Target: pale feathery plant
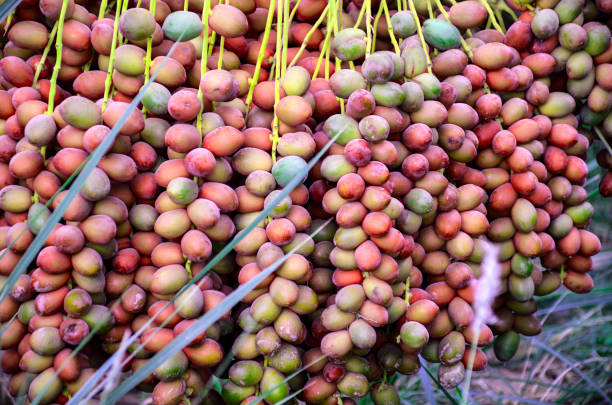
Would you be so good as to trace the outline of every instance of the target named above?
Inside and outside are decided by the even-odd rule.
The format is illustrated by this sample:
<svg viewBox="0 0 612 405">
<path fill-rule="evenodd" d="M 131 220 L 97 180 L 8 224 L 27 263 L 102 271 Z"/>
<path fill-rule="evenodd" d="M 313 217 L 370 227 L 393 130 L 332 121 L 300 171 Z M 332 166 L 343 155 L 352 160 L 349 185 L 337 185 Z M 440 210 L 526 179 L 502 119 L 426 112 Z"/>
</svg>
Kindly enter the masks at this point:
<svg viewBox="0 0 612 405">
<path fill-rule="evenodd" d="M 476 284 L 473 306 L 474 312 L 474 319 L 470 328 L 472 328 L 473 334 L 471 345 L 471 349 L 461 398 L 463 403 L 466 404 L 469 397 L 470 386 L 479 335 L 482 325 L 496 321 L 492 306 L 502 287 L 501 274 L 501 267 L 498 259 L 499 247 L 489 242 L 484 242 L 484 253 L 482 262 L 480 267 L 482 272 L 481 276 L 477 280 L 473 278 L 472 282 Z"/>
</svg>

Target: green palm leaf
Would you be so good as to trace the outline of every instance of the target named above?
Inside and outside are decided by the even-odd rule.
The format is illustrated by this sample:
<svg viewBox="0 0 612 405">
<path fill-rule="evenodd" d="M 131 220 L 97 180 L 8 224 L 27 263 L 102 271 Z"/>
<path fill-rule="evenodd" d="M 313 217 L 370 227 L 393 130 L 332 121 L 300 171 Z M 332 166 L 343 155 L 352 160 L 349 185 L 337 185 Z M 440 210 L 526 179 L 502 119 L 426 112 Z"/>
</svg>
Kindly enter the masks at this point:
<svg viewBox="0 0 612 405">
<path fill-rule="evenodd" d="M 55 226 L 60 220 L 66 210 L 79 191 L 90 174 L 113 143 L 116 137 L 131 114 L 137 107 L 144 94 L 175 50 L 180 42 L 180 37 L 179 41 L 175 42 L 158 68 L 151 77 L 151 80 L 144 85 L 108 135 L 104 139 L 102 143 L 88 157 L 84 169 L 78 176 L 68 191 L 65 197 L 57 208 L 52 214 L 21 259 L 4 286 L 0 292 L 0 301 L 5 297 L 21 274 L 25 272 L 29 265 L 36 255 Z M 95 327 L 90 333 L 73 352 L 64 363 L 65 364 L 76 355 L 81 348 L 90 340 L 97 331 Z M 35 405 L 39 403 L 46 390 L 48 383 L 38 396 L 32 401 L 32 405 Z M 56 377 L 63 367 L 63 364 L 57 372 L 56 370 Z"/>
</svg>

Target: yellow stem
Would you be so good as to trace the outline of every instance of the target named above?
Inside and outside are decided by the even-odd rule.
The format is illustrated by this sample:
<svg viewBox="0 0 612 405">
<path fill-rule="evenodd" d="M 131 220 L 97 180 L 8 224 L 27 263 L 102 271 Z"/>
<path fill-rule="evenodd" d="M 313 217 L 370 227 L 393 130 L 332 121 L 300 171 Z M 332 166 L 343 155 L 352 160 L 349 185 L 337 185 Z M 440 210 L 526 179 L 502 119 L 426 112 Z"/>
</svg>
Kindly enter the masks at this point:
<svg viewBox="0 0 612 405">
<path fill-rule="evenodd" d="M 326 35 L 323 47 L 321 50 L 321 54 L 319 56 L 315 70 L 312 77 L 315 78 L 319 75 L 318 74 L 319 70 L 325 55 L 330 45 L 332 30 L 328 29 L 326 33 Z M 330 20 L 330 14 L 334 14 L 330 12 L 329 14 L 328 12 L 328 24 Z"/>
<path fill-rule="evenodd" d="M 388 9 L 387 2 L 386 0 L 382 0 L 381 3 L 383 7 L 383 10 L 385 14 L 385 18 L 387 23 L 387 29 L 396 54 L 400 55 L 400 51 L 399 46 L 394 35 L 393 29 Z"/>
<path fill-rule="evenodd" d="M 370 48 L 372 43 L 371 32 L 372 31 L 371 22 L 372 15 L 371 14 L 371 0 L 365 0 L 365 3 L 367 3 L 366 10 L 366 59 L 370 54 Z"/>
<path fill-rule="evenodd" d="M 329 8 L 329 3 L 323 11 L 321 15 L 310 30 L 307 33 L 298 51 L 289 65 L 289 67 L 293 66 L 298 60 L 301 55 L 305 49 L 309 40 L 323 20 L 327 15 Z"/>
<path fill-rule="evenodd" d="M 378 25 L 380 18 L 382 15 L 383 7 L 381 2 L 377 13 L 374 21 L 373 30 L 373 36 L 371 46 L 371 53 L 375 52 L 376 41 L 377 35 Z"/>
<path fill-rule="evenodd" d="M 200 72 L 202 78 L 205 74 L 207 68 L 206 63 L 208 44 L 208 13 L 210 9 L 210 0 L 204 0 L 204 4 L 202 13 L 203 35 L 201 52 L 200 63 Z M 200 103 L 200 111 L 195 122 L 201 137 L 202 125 L 202 115 L 204 108 L 203 92 L 200 86 L 198 86 L 198 92 L 197 96 Z"/>
<path fill-rule="evenodd" d="M 489 17 L 489 19 L 496 30 L 503 33 L 504 32 L 497 22 L 495 15 L 493 11 L 486 0 L 479 0 L 482 5 L 484 6 L 488 13 Z"/>
<path fill-rule="evenodd" d="M 14 17 L 15 12 L 15 8 L 9 15 L 6 20 L 4 31 L 5 37 L 10 27 L 10 25 Z"/>
<path fill-rule="evenodd" d="M 217 69 L 221 70 L 223 66 L 223 60 L 224 44 L 224 40 L 225 40 L 224 36 L 221 36 L 220 41 L 220 47 L 218 61 Z"/>
<path fill-rule="evenodd" d="M 61 63 L 62 45 L 63 47 L 62 39 L 62 35 L 68 0 L 63 0 L 59 18 L 58 23 L 56 41 L 55 48 L 56 46 L 56 59 L 50 82 L 50 86 L 48 104 L 47 114 L 53 114 L 55 93 L 57 80 L 61 67 Z"/>
<path fill-rule="evenodd" d="M 431 60 L 429 55 L 428 48 L 423 35 L 422 29 L 418 15 L 413 0 L 408 0 L 410 9 L 412 11 L 413 17 L 417 26 L 417 31 L 421 44 L 426 56 L 427 66 L 428 73 L 432 73 L 431 66 Z"/>
<path fill-rule="evenodd" d="M 259 52 L 258 57 L 252 79 L 251 77 L 250 85 L 246 100 L 246 109 L 247 115 L 252 100 L 254 88 L 258 81 L 259 74 L 267 46 L 268 41 L 273 19 L 275 10 L 276 2 L 272 1 L 268 10 L 266 25 Z"/>
<path fill-rule="evenodd" d="M 288 62 L 287 58 L 289 34 L 289 27 L 290 25 L 289 16 L 290 0 L 284 0 L 283 11 L 283 20 L 284 24 L 282 26 L 283 35 L 282 54 L 281 77 L 284 77 L 287 68 Z M 279 27 L 276 28 L 280 31 Z M 279 51 L 277 48 L 277 52 Z"/>
<path fill-rule="evenodd" d="M 35 88 L 40 74 L 45 63 L 47 57 L 56 35 L 58 27 L 58 21 L 56 21 L 49 36 L 48 42 L 44 49 L 40 60 L 37 65 L 33 81 L 32 87 Z"/>
<path fill-rule="evenodd" d="M 106 81 L 105 82 L 105 88 L 103 104 L 101 109 L 103 113 L 104 112 L 109 97 L 112 84 L 112 74 L 113 70 L 114 58 L 116 47 L 117 39 L 121 37 L 118 31 L 119 22 L 119 18 L 121 13 L 122 5 L 122 0 L 117 0 L 117 8 L 114 25 L 113 37 L 111 45 L 111 52 L 109 58 Z"/>
<path fill-rule="evenodd" d="M 361 24 L 362 20 L 366 10 L 366 1 L 364 1 L 362 5 L 356 22 L 353 27 L 355 28 L 359 28 Z"/>
<path fill-rule="evenodd" d="M 289 25 L 293 20 L 295 15 L 302 0 L 298 0 L 295 5 L 291 12 L 290 16 L 289 17 Z"/>
<path fill-rule="evenodd" d="M 104 18 L 107 6 L 107 0 L 102 0 L 100 6 L 98 16 L 98 20 Z"/>
<path fill-rule="evenodd" d="M 274 108 L 273 131 L 271 141 L 272 139 L 272 157 L 273 163 L 276 163 L 276 149 L 279 138 L 278 128 L 279 124 L 279 120 L 277 114 L 277 108 L 280 98 L 280 82 L 282 58 L 282 37 L 284 0 L 277 0 L 278 4 L 276 32 L 276 41 L 275 64 Z"/>
</svg>

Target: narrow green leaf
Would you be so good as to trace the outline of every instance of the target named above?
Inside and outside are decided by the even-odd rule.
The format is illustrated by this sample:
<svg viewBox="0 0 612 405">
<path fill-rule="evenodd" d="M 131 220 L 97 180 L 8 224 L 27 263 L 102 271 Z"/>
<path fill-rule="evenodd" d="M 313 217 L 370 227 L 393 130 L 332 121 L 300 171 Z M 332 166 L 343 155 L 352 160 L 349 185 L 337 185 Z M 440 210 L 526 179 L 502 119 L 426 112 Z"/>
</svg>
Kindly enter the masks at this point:
<svg viewBox="0 0 612 405">
<path fill-rule="evenodd" d="M 420 355 L 419 358 L 421 361 L 421 367 L 425 370 L 427 374 L 432 380 L 436 385 L 444 394 L 451 403 L 455 405 L 459 405 L 456 399 L 442 386 L 438 380 L 424 364 L 424 360 Z"/>
<path fill-rule="evenodd" d="M 300 179 L 315 165 L 332 145 L 338 135 L 336 135 L 318 152 L 304 169 L 300 176 L 296 176 L 281 192 L 270 204 L 268 208 L 263 210 L 241 233 L 233 238 L 231 242 L 224 247 L 214 258 L 209 261 L 205 267 L 170 300 L 152 317 L 142 326 L 140 330 L 135 332 L 130 339 L 128 344 L 134 342 L 153 322 L 179 295 L 192 285 L 198 281 L 232 250 L 250 231 L 256 227 L 258 223 L 265 219 L 273 208 L 296 187 L 300 184 Z M 115 354 L 113 354 L 98 370 L 87 382 L 81 389 L 87 391 L 92 389 L 99 380 L 103 377 L 110 366 L 107 364 L 111 363 Z M 76 394 L 67 405 L 71 405 L 79 403 L 75 400 Z M 171 317 L 171 316 L 161 325 L 165 325 Z M 149 338 L 154 338 L 154 334 Z M 77 398 L 81 400 L 82 396 Z M 179 312 L 175 309 L 175 313 Z"/>
<path fill-rule="evenodd" d="M 116 388 L 110 396 L 101 402 L 101 405 L 113 404 L 126 394 L 148 376 L 152 374 L 154 370 L 171 356 L 188 345 L 201 333 L 207 329 L 219 319 L 230 309 L 238 303 L 262 281 L 271 274 L 292 254 L 299 249 L 306 240 L 304 240 L 285 255 L 263 270 L 249 281 L 239 287 L 230 294 L 219 304 L 200 318 L 191 326 L 179 335 L 175 337 L 171 345 L 165 347 L 151 358 L 141 367 Z M 330 219 L 314 231 L 315 235 L 326 226 Z M 301 180 L 300 176 L 293 178 L 290 186 L 294 181 L 297 185 Z"/>
<path fill-rule="evenodd" d="M 140 101 L 150 85 L 157 76 L 180 42 L 176 41 L 173 45 L 159 67 L 152 76 L 150 81 L 144 85 L 108 135 L 98 147 L 88 157 L 86 166 L 77 178 L 60 204 L 50 217 L 41 231 L 34 240 L 14 270 L 9 279 L 15 274 L 19 274 L 17 278 L 26 271 L 29 264 L 40 248 L 56 224 L 60 220 L 70 203 L 75 197 L 80 190 L 83 184 L 108 149 L 114 141 L 120 130 Z M 67 361 L 76 355 L 81 349 L 95 334 L 101 325 L 99 323 L 90 333 L 75 349 L 71 355 L 55 374 L 57 375 Z M 40 401 L 46 389 L 45 387 L 41 392 L 34 400 L 31 405 L 37 405 Z M 107 361 L 99 370 L 107 370 L 113 363 Z M 81 399 L 75 394 L 71 399 L 71 403 L 78 403 Z M 30 251 L 32 257 L 27 258 L 27 264 L 22 263 L 28 254 Z M 43 235 L 46 230 L 47 232 L 37 245 L 37 239 Z M 4 287 L 0 296 L 0 302 L 4 297 Z M 87 391 L 82 393 L 86 395 Z M 77 394 L 83 390 L 81 389 Z"/>
</svg>

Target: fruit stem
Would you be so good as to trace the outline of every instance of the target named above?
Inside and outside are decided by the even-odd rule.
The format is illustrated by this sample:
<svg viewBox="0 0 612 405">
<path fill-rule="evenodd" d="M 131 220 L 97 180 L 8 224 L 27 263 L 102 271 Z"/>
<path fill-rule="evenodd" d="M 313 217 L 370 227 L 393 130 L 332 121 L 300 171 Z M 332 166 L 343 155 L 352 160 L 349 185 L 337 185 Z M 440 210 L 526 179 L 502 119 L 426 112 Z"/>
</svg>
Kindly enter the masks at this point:
<svg viewBox="0 0 612 405">
<path fill-rule="evenodd" d="M 207 44 L 208 49 L 208 53 L 207 56 L 211 56 L 213 52 L 216 39 L 216 33 L 217 32 L 213 31 L 210 37 L 210 42 L 211 43 Z"/>
<path fill-rule="evenodd" d="M 495 11 L 495 15 L 496 15 L 503 30 L 502 32 L 505 34 L 506 30 L 504 21 L 503 20 L 502 11 L 501 9 L 496 7 Z"/>
<path fill-rule="evenodd" d="M 32 87 L 35 88 L 40 74 L 44 65 L 52 44 L 55 38 L 57 32 L 58 26 L 58 21 L 56 21 L 49 36 L 48 42 L 44 49 L 40 60 L 37 65 L 33 81 Z"/>
<path fill-rule="evenodd" d="M 123 2 L 120 14 L 124 14 L 127 11 L 128 7 L 128 2 L 127 0 L 123 0 Z M 121 33 L 119 33 L 120 43 L 127 43 L 128 42 L 127 38 L 124 38 Z M 124 41 L 125 39 L 125 42 Z"/>
<path fill-rule="evenodd" d="M 561 265 L 560 274 L 561 282 L 563 282 L 566 277 L 565 265 L 563 264 Z"/>
<path fill-rule="evenodd" d="M 497 31 L 502 32 L 500 33 L 505 33 L 505 30 L 502 30 L 502 29 L 497 22 L 495 15 L 493 11 L 490 6 L 486 0 L 479 0 L 482 5 L 484 6 L 487 11 L 489 16 L 489 20 Z"/>
<path fill-rule="evenodd" d="M 372 27 L 371 26 L 371 21 L 372 17 L 371 10 L 371 0 L 365 0 L 367 4 L 366 9 L 366 58 L 369 57 L 370 53 L 370 49 L 372 41 L 371 34 Z"/>
<path fill-rule="evenodd" d="M 189 275 L 189 279 L 193 278 L 192 271 L 191 272 L 191 267 L 192 261 L 189 259 L 187 259 L 185 265 L 186 270 L 187 270 Z"/>
<path fill-rule="evenodd" d="M 103 19 L 106 11 L 107 5 L 108 4 L 107 0 L 102 0 L 100 6 L 98 16 L 98 20 Z"/>
<path fill-rule="evenodd" d="M 67 8 L 68 0 L 63 0 L 59 18 L 58 23 L 55 48 L 56 46 L 56 59 L 50 82 L 50 86 L 48 102 L 48 107 L 47 114 L 51 115 L 53 114 L 55 93 L 57 80 L 60 68 L 61 68 L 61 63 L 62 45 L 63 47 L 62 38 L 63 26 Z"/>
<path fill-rule="evenodd" d="M 383 9 L 382 2 L 379 6 L 379 8 L 374 21 L 373 30 L 373 35 L 371 45 L 371 53 L 375 52 L 376 41 L 377 35 L 377 30 L 380 18 L 382 14 Z"/>
<path fill-rule="evenodd" d="M 366 4 L 365 0 L 362 4 L 357 20 L 353 27 L 354 28 L 359 28 L 361 24 L 362 20 L 366 10 Z"/>
<path fill-rule="evenodd" d="M 294 66 L 305 49 L 309 40 L 328 13 L 329 7 L 328 3 L 319 18 L 305 36 L 303 41 L 298 51 L 289 65 L 289 67 Z"/>
<path fill-rule="evenodd" d="M 205 75 L 207 67 L 206 64 L 206 58 L 208 42 L 208 13 L 210 9 L 210 0 L 204 0 L 204 4 L 202 14 L 203 33 L 201 54 L 200 63 L 200 68 L 201 78 Z M 201 86 L 198 85 L 198 91 L 197 96 L 200 103 L 200 110 L 197 116 L 196 124 L 201 138 L 202 132 L 202 114 L 204 110 L 203 92 L 202 91 Z M 202 142 L 202 139 L 200 139 L 200 146 Z"/>
<path fill-rule="evenodd" d="M 253 77 L 251 78 L 250 85 L 245 104 L 246 104 L 246 115 L 248 115 L 255 85 L 258 84 L 259 74 L 267 46 L 268 41 L 273 19 L 275 8 L 276 3 L 272 1 L 269 8 L 266 22 L 266 26 L 264 31 L 264 35 L 262 39 L 258 56 L 255 68 L 253 73 Z"/>
<path fill-rule="evenodd" d="M 431 60 L 429 55 L 428 48 L 425 41 L 422 30 L 419 17 L 416 11 L 415 5 L 413 0 L 408 0 L 410 9 L 412 12 L 417 28 L 417 32 L 423 49 L 425 53 L 427 64 L 427 69 L 430 74 L 432 73 L 431 66 Z"/>
<path fill-rule="evenodd" d="M 496 6 L 496 8 L 501 9 L 499 10 L 505 11 L 512 17 L 515 22 L 516 20 L 517 22 L 518 18 L 515 12 L 503 1 L 499 1 Z"/>
<path fill-rule="evenodd" d="M 190 0 L 184 0 L 184 11 L 188 11 L 189 1 Z"/>
<path fill-rule="evenodd" d="M 334 23 L 333 26 L 333 30 L 334 36 L 337 36 L 339 29 L 339 16 L 341 15 L 343 8 L 342 0 L 338 0 L 337 5 L 337 14 L 335 14 L 333 19 Z M 341 115 L 345 113 L 344 99 L 340 97 L 336 97 L 340 105 Z M 335 71 L 339 71 L 342 67 L 340 59 L 335 56 Z M 327 54 L 331 53 L 331 48 Z M 326 80 L 328 77 L 326 74 Z"/>
<path fill-rule="evenodd" d="M 386 0 L 382 0 L 381 5 L 382 3 L 384 14 L 385 12 L 385 17 L 387 24 L 387 29 L 396 54 L 400 56 L 400 51 L 399 46 L 395 37 L 394 34 L 392 25 Z"/>
<path fill-rule="evenodd" d="M 301 2 L 301 0 L 298 0 L 295 5 L 291 12 L 291 13 L 288 20 L 290 24 L 292 22 L 296 13 Z"/>
<path fill-rule="evenodd" d="M 221 36 L 220 39 L 220 43 L 219 48 L 220 46 L 218 60 L 217 69 L 221 70 L 223 66 L 223 60 L 224 44 L 224 40 L 225 40 L 224 36 Z"/>
<path fill-rule="evenodd" d="M 610 155 L 612 155 L 612 149 L 607 141 L 605 137 L 601 131 L 598 127 L 593 127 L 596 133 L 607 150 Z"/>
<path fill-rule="evenodd" d="M 107 105 L 108 100 L 112 84 L 112 76 L 114 60 L 117 38 L 119 38 L 119 41 L 121 37 L 118 31 L 119 23 L 119 18 L 121 14 L 122 4 L 122 0 L 118 0 L 117 5 L 117 9 L 115 17 L 113 35 L 111 46 L 111 50 L 108 63 L 107 75 L 105 83 L 104 99 L 102 105 L 101 112 L 103 113 Z"/>
<path fill-rule="evenodd" d="M 410 306 L 411 293 L 410 292 L 410 278 L 407 278 L 405 284 L 405 301 L 407 306 Z"/>
<path fill-rule="evenodd" d="M 431 2 L 430 0 L 426 0 L 427 7 L 428 13 L 429 18 L 431 19 L 435 18 L 434 17 L 433 11 L 431 6 Z"/>
<path fill-rule="evenodd" d="M 7 17 L 4 29 L 4 30 L 5 37 L 10 27 L 11 22 L 14 17 L 15 12 L 15 8 Z"/>
<path fill-rule="evenodd" d="M 151 65 L 151 59 L 152 45 L 153 35 L 147 38 L 147 46 L 145 60 L 144 82 L 143 85 L 147 83 L 149 79 L 149 73 Z M 156 8 L 156 0 L 150 0 L 149 10 L 152 15 L 155 16 Z M 145 107 L 143 105 L 142 111 L 145 117 L 147 112 Z"/>
<path fill-rule="evenodd" d="M 291 23 L 289 19 L 290 0 L 284 0 L 283 11 L 283 24 L 282 26 L 283 30 L 282 58 L 281 73 L 281 77 L 284 77 L 287 67 L 288 63 L 287 56 L 288 49 L 289 35 L 289 27 Z"/>
<path fill-rule="evenodd" d="M 402 2 L 401 0 L 397 0 L 397 9 L 398 11 L 402 11 Z"/>
<path fill-rule="evenodd" d="M 276 150 L 279 138 L 279 120 L 277 114 L 277 108 L 280 98 L 280 80 L 282 59 L 281 61 L 282 53 L 282 34 L 283 28 L 284 2 L 287 0 L 277 0 L 278 4 L 276 32 L 275 69 L 274 98 L 274 109 L 273 128 L 271 140 L 272 142 L 272 152 L 271 150 L 273 164 L 276 163 Z"/>
<path fill-rule="evenodd" d="M 469 58 L 472 59 L 473 55 L 471 49 L 465 41 L 463 37 L 460 34 L 460 38 L 462 46 Z M 450 18 L 450 17 L 446 11 L 443 7 L 440 1 L 441 0 L 433 0 L 435 1 L 438 8 L 448 22 L 452 24 Z"/>
<path fill-rule="evenodd" d="M 315 70 L 312 76 L 312 79 L 317 78 L 320 67 L 326 52 L 327 52 L 330 45 L 332 29 L 328 29 L 326 33 L 324 44 L 320 52 L 321 52 L 317 61 L 317 66 L 316 64 Z M 327 26 L 331 28 L 331 22 L 333 18 L 333 12 L 330 11 L 327 15 L 328 19 Z M 333 8 L 330 6 L 330 10 Z"/>
</svg>

